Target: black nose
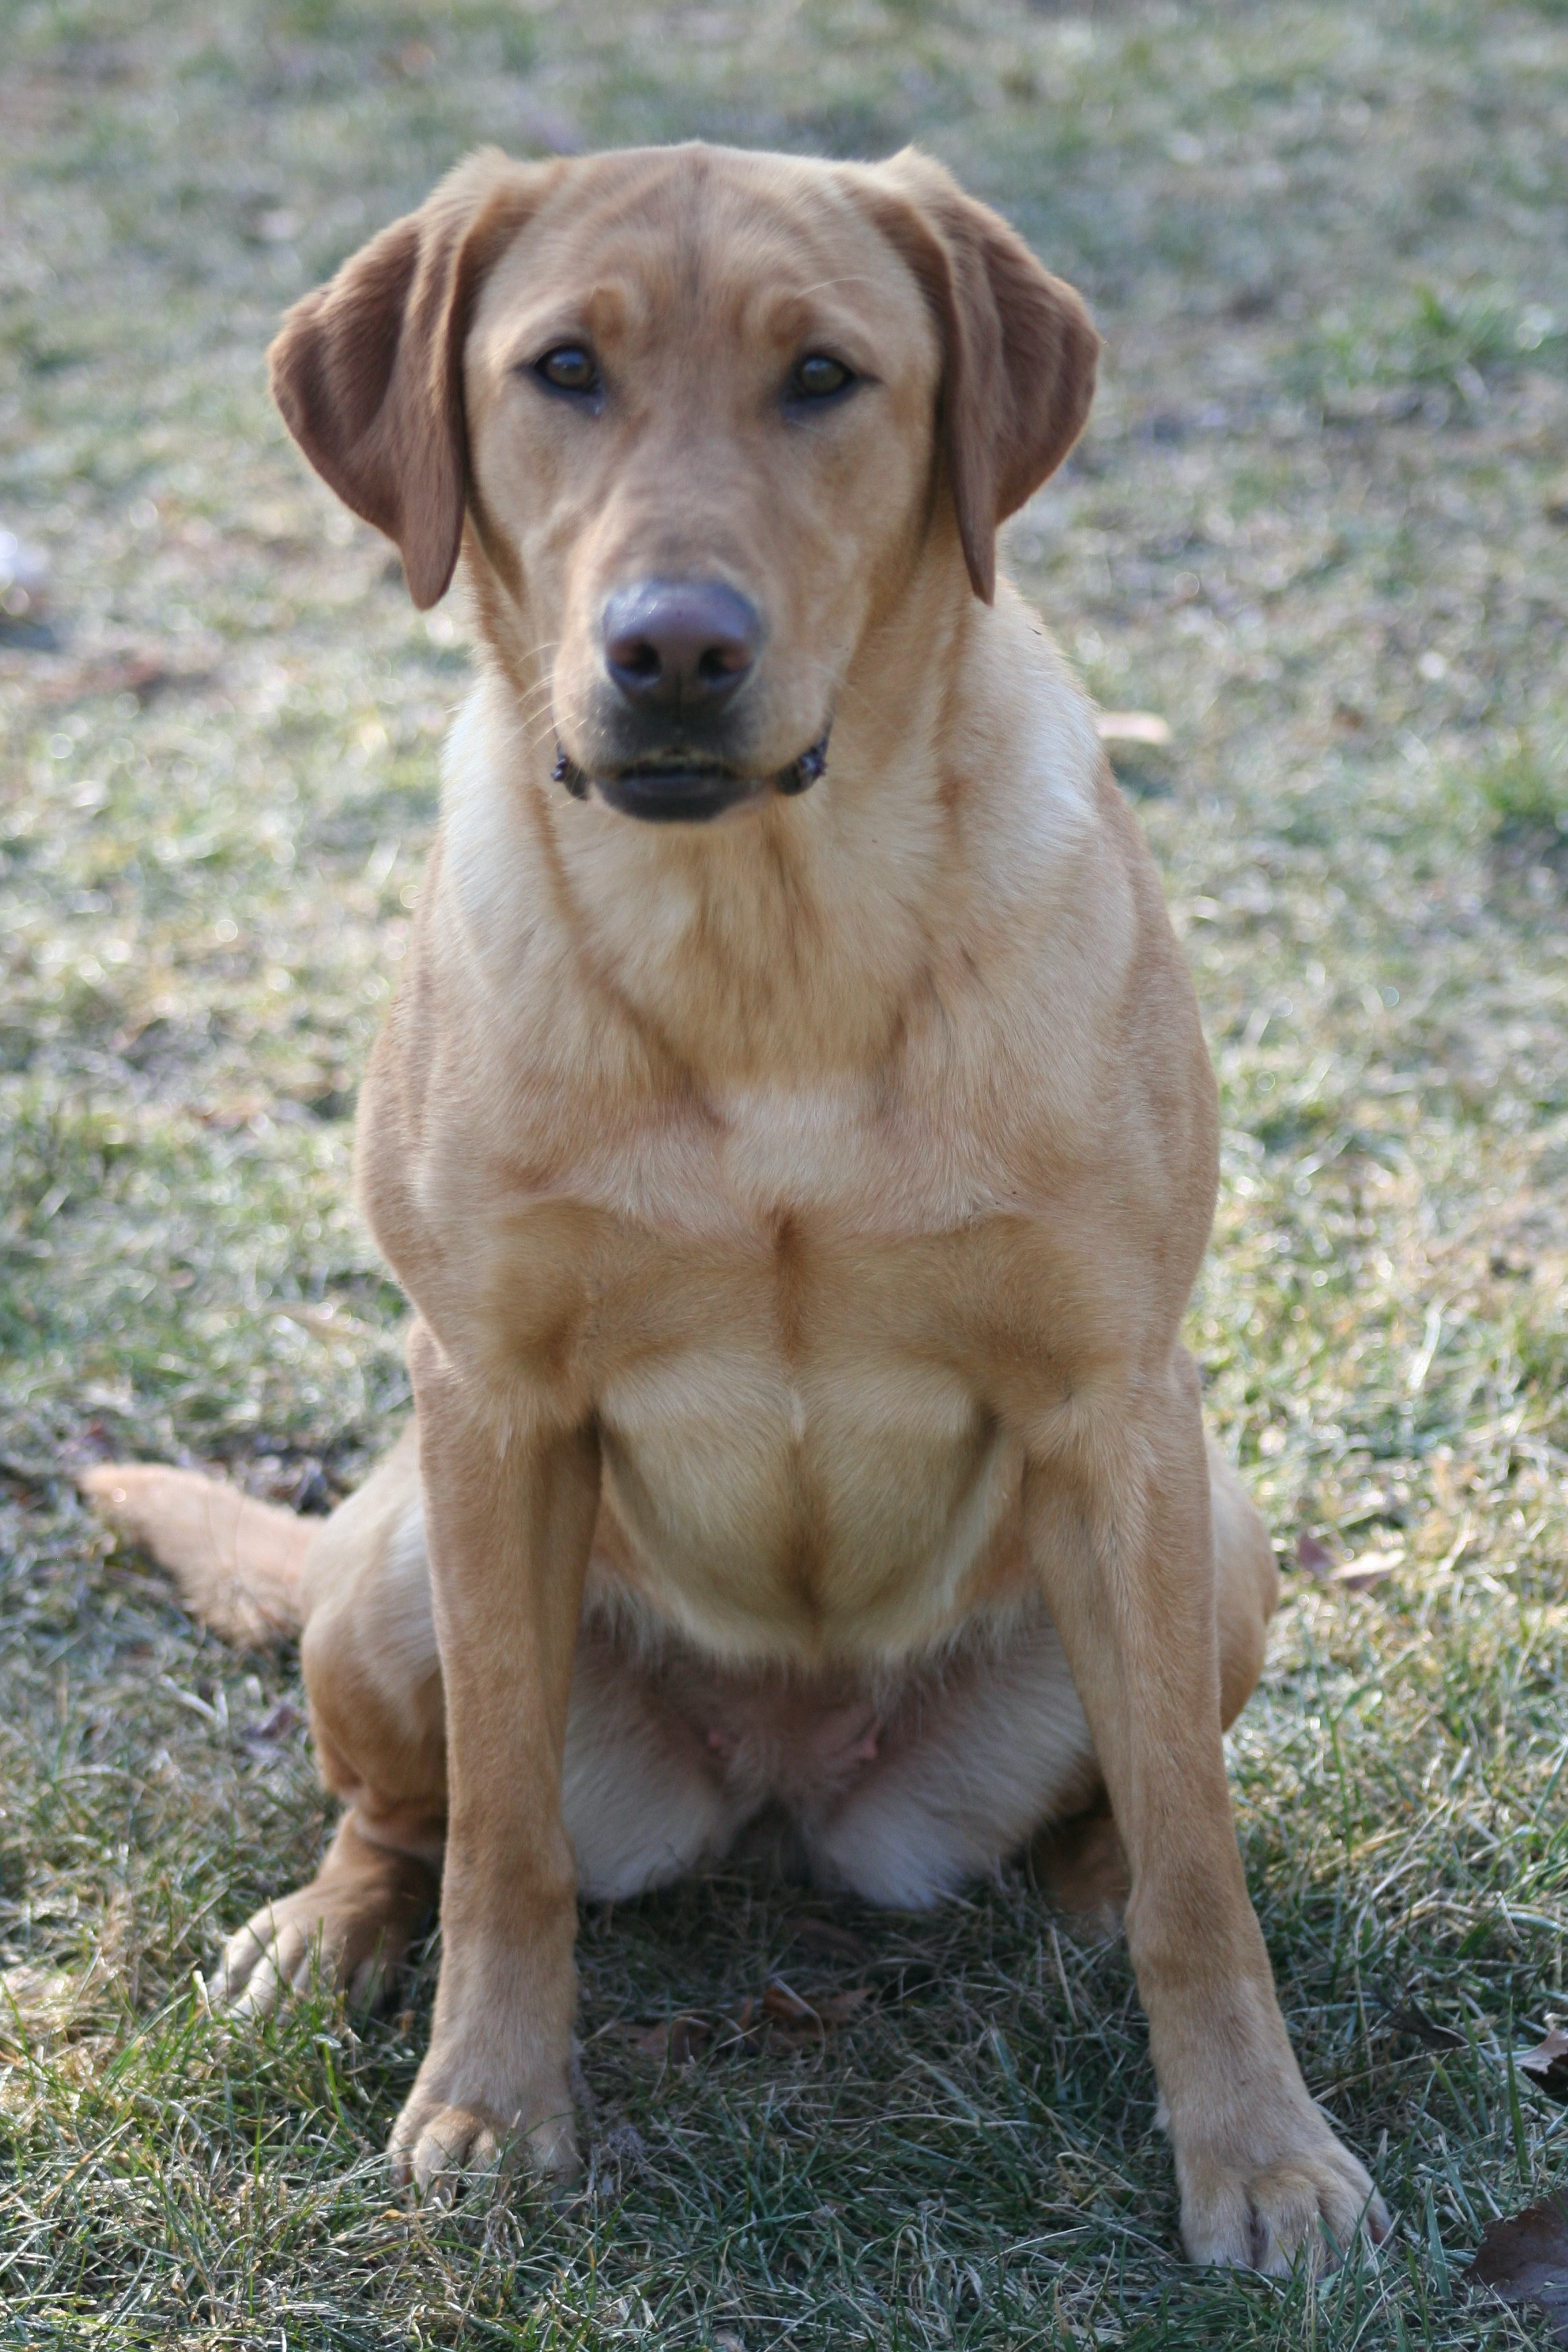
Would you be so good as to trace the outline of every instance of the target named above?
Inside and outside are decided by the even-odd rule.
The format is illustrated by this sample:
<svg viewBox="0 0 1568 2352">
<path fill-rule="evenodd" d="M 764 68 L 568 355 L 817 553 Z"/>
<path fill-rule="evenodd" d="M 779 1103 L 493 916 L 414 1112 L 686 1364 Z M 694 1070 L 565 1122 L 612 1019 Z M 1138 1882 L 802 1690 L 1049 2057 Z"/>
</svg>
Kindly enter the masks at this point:
<svg viewBox="0 0 1568 2352">
<path fill-rule="evenodd" d="M 620 692 L 635 704 L 663 709 L 699 705 L 710 708 L 731 696 L 748 675 L 760 650 L 763 633 L 761 616 L 746 598 L 724 583 L 713 581 L 650 579 L 615 592 L 604 605 L 603 628 L 607 668 Z"/>
</svg>

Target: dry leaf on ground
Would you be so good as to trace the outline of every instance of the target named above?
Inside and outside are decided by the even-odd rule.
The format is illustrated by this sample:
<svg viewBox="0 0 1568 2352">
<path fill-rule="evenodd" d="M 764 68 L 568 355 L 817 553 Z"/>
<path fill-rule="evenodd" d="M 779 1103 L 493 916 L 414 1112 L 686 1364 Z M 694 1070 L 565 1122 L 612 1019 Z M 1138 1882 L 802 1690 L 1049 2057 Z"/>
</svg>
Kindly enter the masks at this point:
<svg viewBox="0 0 1568 2352">
<path fill-rule="evenodd" d="M 1518 2069 L 1536 2086 L 1561 2103 L 1568 2105 L 1568 2032 L 1554 2025 L 1537 2046 L 1521 2055 L 1516 2062 Z"/>
<path fill-rule="evenodd" d="M 1318 1580 L 1347 1591 L 1363 1591 L 1385 1580 L 1405 1561 L 1404 1546 L 1365 1551 L 1342 1563 L 1331 1546 L 1308 1533 L 1299 1537 L 1295 1553 L 1299 1567 Z"/>
<path fill-rule="evenodd" d="M 264 1752 L 282 1745 L 306 1720 L 300 1711 L 287 1696 L 277 1700 L 258 1721 L 241 1731 L 240 1738 L 242 1744 L 252 1750 Z"/>
<path fill-rule="evenodd" d="M 870 1988 L 863 1986 L 825 1995 L 808 2002 L 778 1979 L 766 1986 L 761 2001 L 762 2015 L 773 2027 L 784 2029 L 787 2036 L 819 2038 L 845 2024 L 871 1999 Z"/>
<path fill-rule="evenodd" d="M 766 2042 L 790 2047 L 823 2042 L 850 2020 L 875 1997 L 871 1986 L 852 1987 L 808 2001 L 779 1979 L 773 1979 L 759 1996 L 748 1996 L 732 2014 L 712 2021 L 689 2012 L 629 2032 L 630 2045 L 637 2053 L 663 2065 L 682 2066 L 695 2062 L 717 2040 L 720 2050 L 742 2047 L 758 2050 Z"/>
<path fill-rule="evenodd" d="M 702 2054 L 712 2039 L 713 2026 L 697 2015 L 684 2014 L 659 2021 L 649 2028 L 636 2030 L 630 2035 L 631 2045 L 636 2052 L 663 2065 L 680 2067 L 689 2065 Z"/>
<path fill-rule="evenodd" d="M 1461 2049 L 1466 2046 L 1464 2034 L 1436 2023 L 1414 2003 L 1390 2006 L 1386 2013 L 1388 2025 L 1395 2032 L 1412 2038 L 1426 2048 L 1434 2050 Z"/>
<path fill-rule="evenodd" d="M 1172 739 L 1172 731 L 1168 722 L 1157 713 L 1139 710 L 1103 711 L 1099 715 L 1098 727 L 1101 740 L 1110 743 L 1126 743 L 1157 749 L 1168 746 Z"/>
<path fill-rule="evenodd" d="M 1561 2191 L 1506 2218 L 1492 2221 L 1486 2230 L 1466 2277 L 1473 2286 L 1487 2288 L 1511 2305 L 1527 2306 L 1542 2312 L 1551 2319 L 1557 2340 L 1568 2345 L 1568 2192 Z"/>
<path fill-rule="evenodd" d="M 862 1963 L 869 1961 L 872 1957 L 871 1948 L 855 1932 L 836 1923 L 803 1914 L 785 1924 L 784 1940 Z"/>
<path fill-rule="evenodd" d="M 1365 1552 L 1330 1572 L 1326 1580 L 1342 1589 L 1354 1591 L 1364 1591 L 1384 1580 L 1404 1563 L 1405 1556 L 1403 1549 Z"/>
<path fill-rule="evenodd" d="M 1335 1569 L 1336 1556 L 1330 1547 L 1320 1539 L 1309 1534 L 1303 1534 L 1299 1538 L 1296 1549 L 1298 1566 L 1319 1580 L 1327 1580 Z"/>
</svg>

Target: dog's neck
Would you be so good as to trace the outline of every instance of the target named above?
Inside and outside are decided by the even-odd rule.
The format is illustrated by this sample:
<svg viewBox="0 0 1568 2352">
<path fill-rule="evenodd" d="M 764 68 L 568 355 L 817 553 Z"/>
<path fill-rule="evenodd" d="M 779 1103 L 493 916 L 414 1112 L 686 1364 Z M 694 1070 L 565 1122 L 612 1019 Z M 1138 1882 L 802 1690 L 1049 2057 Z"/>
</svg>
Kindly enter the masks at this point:
<svg viewBox="0 0 1568 2352">
<path fill-rule="evenodd" d="M 974 600 L 964 593 L 909 599 L 863 642 L 839 694 L 826 777 L 801 797 L 773 799 L 704 826 L 651 826 L 572 797 L 550 775 L 554 741 L 530 716 L 543 698 L 494 647 L 458 734 L 446 820 L 468 907 L 487 935 L 487 962 L 515 922 L 511 888 L 528 899 L 528 926 L 555 929 L 610 1018 L 621 1015 L 661 1060 L 704 1087 L 868 1073 L 884 1067 L 906 1034 L 953 984 L 973 984 L 975 942 L 1005 899 L 1039 879 L 1014 827 L 1005 873 L 987 870 L 994 791 L 1011 792 L 1028 754 L 1040 693 L 1079 700 L 1042 644 L 1038 625 L 1009 593 L 994 610 Z M 1074 834 L 1092 797 L 1092 726 L 1078 773 L 1063 775 L 1058 818 Z M 467 821 L 457 798 L 477 767 L 486 776 L 484 821 Z M 493 827 L 504 798 L 512 855 L 501 855 Z M 1034 828 L 1035 847 L 1048 855 L 1050 824 Z"/>
</svg>

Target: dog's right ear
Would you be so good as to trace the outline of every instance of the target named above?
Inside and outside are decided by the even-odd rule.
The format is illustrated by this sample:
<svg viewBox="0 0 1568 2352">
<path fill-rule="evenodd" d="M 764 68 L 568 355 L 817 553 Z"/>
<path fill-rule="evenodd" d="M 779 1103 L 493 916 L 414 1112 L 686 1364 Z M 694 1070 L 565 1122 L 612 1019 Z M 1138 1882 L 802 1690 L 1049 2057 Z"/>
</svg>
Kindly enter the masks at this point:
<svg viewBox="0 0 1568 2352">
<path fill-rule="evenodd" d="M 449 586 L 459 550 L 469 480 L 462 375 L 463 347 L 476 296 L 489 270 L 567 167 L 560 163 L 520 165 L 492 148 L 471 155 L 445 179 L 418 211 L 395 222 L 343 264 L 332 279 L 292 306 L 268 354 L 271 388 L 284 420 L 312 466 L 351 509 L 396 541 L 413 603 L 422 610 L 435 604 Z"/>
</svg>

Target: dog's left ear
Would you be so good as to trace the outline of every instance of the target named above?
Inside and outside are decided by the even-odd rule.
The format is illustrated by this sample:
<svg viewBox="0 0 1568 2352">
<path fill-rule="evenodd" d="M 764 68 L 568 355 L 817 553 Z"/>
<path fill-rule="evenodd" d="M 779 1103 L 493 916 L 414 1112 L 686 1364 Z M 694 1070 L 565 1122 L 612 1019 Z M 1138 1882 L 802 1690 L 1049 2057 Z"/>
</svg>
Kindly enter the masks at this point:
<svg viewBox="0 0 1568 2352">
<path fill-rule="evenodd" d="M 862 178 L 879 225 L 920 281 L 942 331 L 944 354 L 937 426 L 960 538 L 973 588 L 988 604 L 994 594 L 996 528 L 1062 463 L 1085 425 L 1093 395 L 1100 338 L 1076 289 L 1046 271 L 1015 231 L 994 212 L 964 194 L 942 165 L 909 148 Z"/>
<path fill-rule="evenodd" d="M 268 354 L 272 392 L 289 428 L 314 468 L 353 511 L 397 542 L 412 601 L 423 611 L 437 602 L 449 585 L 459 551 L 468 492 L 468 446 L 462 381 L 463 347 L 476 296 L 489 268 L 542 202 L 563 165 L 515 163 L 496 150 L 483 150 L 455 168 L 417 211 L 395 222 L 342 266 L 335 278 L 292 306 Z"/>
</svg>

